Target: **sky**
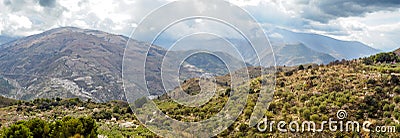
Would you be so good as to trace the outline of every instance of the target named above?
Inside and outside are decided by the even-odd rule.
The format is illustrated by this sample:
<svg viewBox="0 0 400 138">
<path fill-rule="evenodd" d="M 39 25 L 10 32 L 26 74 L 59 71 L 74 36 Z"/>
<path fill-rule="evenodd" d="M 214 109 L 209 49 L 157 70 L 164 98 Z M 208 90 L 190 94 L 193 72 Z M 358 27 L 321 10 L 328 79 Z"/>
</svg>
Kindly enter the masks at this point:
<svg viewBox="0 0 400 138">
<path fill-rule="evenodd" d="M 342 40 L 355 41 L 359 41 L 372 47 L 386 51 L 394 50 L 400 47 L 400 0 L 285 0 L 228 0 L 233 4 L 237 5 L 247 11 L 264 27 L 277 27 L 297 32 L 314 33 L 324 35 Z M 148 13 L 173 0 L 3 0 L 0 4 L 0 35 L 15 36 L 26 36 L 40 33 L 49 29 L 67 26 L 71 26 L 88 29 L 94 29 L 117 34 L 129 36 L 131 32 Z M 181 25 L 184 30 L 186 25 Z M 211 30 L 213 26 L 209 26 Z"/>
</svg>

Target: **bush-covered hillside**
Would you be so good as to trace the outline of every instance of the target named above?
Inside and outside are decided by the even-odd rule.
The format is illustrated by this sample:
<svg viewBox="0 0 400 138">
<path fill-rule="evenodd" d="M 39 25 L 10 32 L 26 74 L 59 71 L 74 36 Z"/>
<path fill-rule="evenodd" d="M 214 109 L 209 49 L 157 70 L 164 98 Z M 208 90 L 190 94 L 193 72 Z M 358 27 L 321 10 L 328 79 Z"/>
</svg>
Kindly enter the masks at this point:
<svg viewBox="0 0 400 138">
<path fill-rule="evenodd" d="M 383 53 L 371 57 L 348 61 L 336 61 L 326 65 L 303 65 L 295 67 L 278 67 L 274 97 L 268 109 L 264 114 L 270 121 L 314 121 L 319 123 L 330 118 L 336 118 L 337 110 L 346 110 L 348 115 L 345 120 L 357 121 L 361 122 L 366 121 L 372 122 L 372 126 L 395 126 L 397 133 L 355 132 L 332 132 L 327 129 L 322 132 L 309 132 L 283 133 L 276 131 L 259 132 L 256 127 L 249 127 L 247 123 L 252 112 L 258 92 L 257 87 L 263 78 L 255 76 L 251 82 L 250 97 L 244 110 L 235 123 L 216 137 L 263 137 L 267 136 L 286 137 L 310 136 L 317 137 L 374 137 L 381 136 L 400 137 L 400 70 L 399 57 L 392 53 Z M 65 116 L 70 116 L 74 118 L 93 118 L 96 122 L 97 136 L 118 137 L 138 136 L 151 137 L 156 136 L 137 121 L 127 103 L 119 101 L 114 101 L 106 103 L 96 103 L 89 101 L 81 101 L 77 99 L 38 99 L 30 102 L 20 101 L 10 106 L 0 108 L 0 112 L 2 128 L 2 136 L 8 135 L 8 129 L 27 129 L 23 127 L 15 128 L 20 120 L 31 120 L 35 118 L 41 118 L 50 126 L 55 122 L 64 120 Z M 206 104 L 198 108 L 184 107 L 164 96 L 154 100 L 162 111 L 174 119 L 185 121 L 197 121 L 209 118 L 220 110 L 226 102 L 230 92 L 228 76 L 217 77 L 217 94 Z M 188 93 L 196 93 L 200 90 L 196 79 L 186 80 L 182 86 Z M 80 131 L 73 131 L 82 135 Z"/>
</svg>

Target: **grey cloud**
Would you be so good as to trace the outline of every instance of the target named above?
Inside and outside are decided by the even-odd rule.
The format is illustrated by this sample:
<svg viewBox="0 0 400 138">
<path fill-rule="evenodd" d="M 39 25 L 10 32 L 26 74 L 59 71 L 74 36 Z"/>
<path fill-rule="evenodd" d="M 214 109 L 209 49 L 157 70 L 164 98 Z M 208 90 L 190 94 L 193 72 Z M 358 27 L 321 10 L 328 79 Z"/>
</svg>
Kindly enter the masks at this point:
<svg viewBox="0 0 400 138">
<path fill-rule="evenodd" d="M 41 5 L 43 7 L 54 7 L 56 4 L 56 0 L 39 0 L 38 3 L 39 1 L 39 5 Z"/>
<path fill-rule="evenodd" d="M 400 8 L 400 0 L 351 0 L 353 1 L 345 0 L 321 0 L 319 1 L 309 1 L 307 4 L 303 1 L 297 3 L 302 4 L 306 4 L 305 9 L 304 7 L 305 14 L 302 15 L 304 18 L 324 23 L 328 22 L 330 20 L 335 19 L 341 17 L 360 16 L 364 16 L 366 13 L 370 13 L 378 11 L 391 11 L 396 10 Z"/>
</svg>

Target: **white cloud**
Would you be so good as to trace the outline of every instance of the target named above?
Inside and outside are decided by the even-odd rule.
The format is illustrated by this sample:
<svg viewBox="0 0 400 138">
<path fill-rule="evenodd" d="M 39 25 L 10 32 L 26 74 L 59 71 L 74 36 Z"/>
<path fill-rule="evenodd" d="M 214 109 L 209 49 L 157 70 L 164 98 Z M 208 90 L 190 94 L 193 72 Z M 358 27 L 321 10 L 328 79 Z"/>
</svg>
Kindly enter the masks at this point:
<svg viewBox="0 0 400 138">
<path fill-rule="evenodd" d="M 27 29 L 31 28 L 32 24 L 33 23 L 29 20 L 30 19 L 24 16 L 12 15 L 13 14 L 9 15 L 8 16 L 8 23 L 6 21 L 6 24 L 13 24 L 11 27 L 12 29 L 16 30 L 20 28 L 24 28 Z"/>
<path fill-rule="evenodd" d="M 335 20 L 330 21 L 326 26 L 334 26 L 341 31 L 342 35 L 330 35 L 328 31 L 324 32 L 327 35 L 338 39 L 355 41 L 359 41 L 369 45 L 375 48 L 381 49 L 386 51 L 390 51 L 399 47 L 400 45 L 400 39 L 398 39 L 400 35 L 400 21 L 399 14 L 400 16 L 400 11 L 395 11 L 391 12 L 385 11 L 370 13 L 362 17 L 353 17 L 339 18 Z"/>
<path fill-rule="evenodd" d="M 344 4 L 337 6 L 343 6 L 335 9 L 333 4 L 335 0 L 327 2 L 321 2 L 313 0 L 299 0 L 291 1 L 269 0 L 227 0 L 243 8 L 253 15 L 264 26 L 284 28 L 301 32 L 311 32 L 325 35 L 339 39 L 360 41 L 379 49 L 390 50 L 398 47 L 400 42 L 398 38 L 399 35 L 400 9 L 395 10 L 396 4 L 386 11 L 380 6 L 376 6 L 369 4 L 363 9 L 359 9 L 357 3 L 347 3 L 350 4 L 355 4 L 355 12 L 351 14 L 351 9 Z M 44 31 L 53 28 L 65 26 L 72 26 L 90 29 L 96 29 L 112 33 L 129 35 L 131 32 L 145 16 L 155 9 L 174 0 L 108 0 L 104 1 L 92 0 L 58 0 L 53 3 L 42 3 L 42 5 L 36 0 L 26 0 L 20 1 L 4 0 L 0 5 L 0 34 L 4 35 L 30 35 Z M 185 33 L 198 31 L 185 24 L 182 24 L 174 28 L 178 31 Z M 198 29 L 204 29 L 215 30 L 219 27 L 203 23 L 197 22 Z M 167 13 L 178 16 L 184 14 L 188 7 L 176 7 L 177 13 Z M 237 12 L 228 10 L 220 13 L 213 13 L 211 14 L 222 15 Z M 210 5 L 203 4 L 195 6 L 198 10 L 203 9 Z M 240 15 L 229 17 L 239 20 L 243 20 Z M 330 14 L 338 11 L 336 10 L 341 10 L 340 14 L 336 15 Z M 161 23 L 164 17 L 159 17 Z"/>
</svg>

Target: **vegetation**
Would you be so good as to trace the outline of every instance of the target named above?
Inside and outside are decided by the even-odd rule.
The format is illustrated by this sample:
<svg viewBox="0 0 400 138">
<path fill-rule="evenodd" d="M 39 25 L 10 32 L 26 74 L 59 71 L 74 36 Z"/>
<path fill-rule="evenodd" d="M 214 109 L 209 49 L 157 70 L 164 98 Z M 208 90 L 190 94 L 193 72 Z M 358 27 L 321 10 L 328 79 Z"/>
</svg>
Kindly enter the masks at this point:
<svg viewBox="0 0 400 138">
<path fill-rule="evenodd" d="M 346 120 L 359 121 L 369 121 L 376 125 L 396 126 L 396 130 L 400 133 L 400 86 L 399 75 L 400 65 L 397 61 L 399 57 L 389 53 L 385 53 L 361 59 L 348 61 L 344 60 L 333 62 L 327 65 L 310 65 L 291 67 L 279 67 L 276 76 L 276 86 L 273 100 L 264 114 L 270 121 L 312 121 L 319 122 L 336 117 L 337 110 L 346 110 L 348 114 Z M 88 137 L 95 135 L 111 137 L 155 137 L 157 136 L 147 129 L 136 119 L 127 103 L 119 101 L 112 101 L 105 103 L 95 103 L 88 101 L 82 101 L 78 99 L 39 99 L 32 101 L 20 101 L 7 106 L 0 109 L 2 128 L 2 137 L 17 133 L 24 137 L 34 136 L 38 133 L 42 136 L 51 137 L 61 131 L 64 136 L 75 136 L 76 134 Z M 230 88 L 229 75 L 216 77 L 217 91 L 213 98 L 206 104 L 197 108 L 180 105 L 166 96 L 162 96 L 154 100 L 162 112 L 175 119 L 190 122 L 200 121 L 211 117 L 220 111 L 228 100 L 231 92 L 239 90 Z M 266 80 L 260 76 L 254 75 L 251 79 L 248 100 L 243 112 L 232 126 L 231 126 L 216 137 L 298 137 L 300 133 L 281 133 L 276 131 L 270 132 L 259 132 L 256 127 L 247 125 L 256 102 L 260 90 L 259 85 Z M 325 131 L 320 133 L 302 132 L 300 136 L 319 137 L 399 137 L 399 133 L 373 133 L 364 131 L 358 132 L 337 132 Z M 197 93 L 199 88 L 197 79 L 189 79 L 181 86 L 187 93 Z M 146 99 L 142 99 L 134 103 L 137 107 L 146 106 Z M 56 126 L 67 126 L 63 129 L 57 128 Z M 89 125 L 91 129 L 80 127 Z M 32 128 L 33 124 L 40 127 Z"/>
<path fill-rule="evenodd" d="M 81 137 L 92 138 L 97 137 L 97 126 L 95 120 L 89 117 L 85 117 L 75 118 L 67 116 L 60 120 L 51 122 L 47 122 L 44 120 L 36 118 L 26 121 L 19 121 L 9 127 L 3 128 L 3 132 L 2 137 L 12 138 L 16 137 L 27 138 L 41 138 L 39 137 L 48 138 L 74 137 Z"/>
</svg>

